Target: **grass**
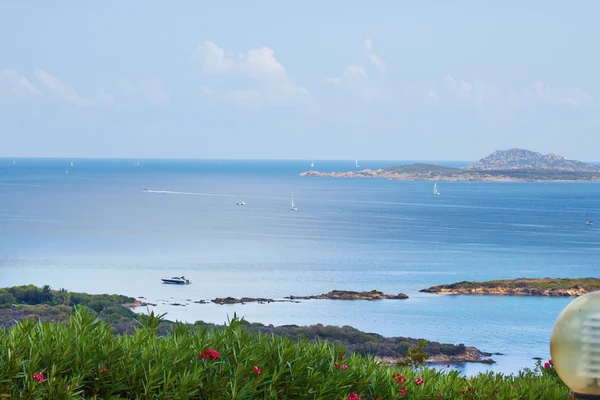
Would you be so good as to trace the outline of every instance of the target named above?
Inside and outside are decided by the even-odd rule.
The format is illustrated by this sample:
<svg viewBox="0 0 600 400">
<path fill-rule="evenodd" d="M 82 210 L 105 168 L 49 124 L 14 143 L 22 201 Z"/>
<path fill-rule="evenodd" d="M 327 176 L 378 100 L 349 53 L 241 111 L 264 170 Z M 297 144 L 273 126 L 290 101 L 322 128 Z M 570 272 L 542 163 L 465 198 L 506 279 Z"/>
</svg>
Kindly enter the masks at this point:
<svg viewBox="0 0 600 400">
<path fill-rule="evenodd" d="M 234 317 L 227 326 L 215 329 L 175 324 L 165 336 L 158 334 L 165 321 L 158 315 L 141 316 L 133 334 L 114 335 L 109 325 L 101 321 L 85 307 L 77 306 L 66 323 L 45 322 L 23 319 L 11 327 L 0 331 L 0 398 L 27 399 L 259 399 L 419 399 L 505 399 L 566 399 L 570 392 L 559 379 L 551 366 L 545 368 L 538 363 L 537 367 L 511 376 L 489 373 L 467 379 L 454 370 L 442 372 L 422 367 L 387 367 L 376 362 L 372 356 L 352 355 L 347 356 L 343 347 L 323 341 L 292 340 L 274 335 L 255 334 L 243 328 L 244 321 Z"/>
</svg>

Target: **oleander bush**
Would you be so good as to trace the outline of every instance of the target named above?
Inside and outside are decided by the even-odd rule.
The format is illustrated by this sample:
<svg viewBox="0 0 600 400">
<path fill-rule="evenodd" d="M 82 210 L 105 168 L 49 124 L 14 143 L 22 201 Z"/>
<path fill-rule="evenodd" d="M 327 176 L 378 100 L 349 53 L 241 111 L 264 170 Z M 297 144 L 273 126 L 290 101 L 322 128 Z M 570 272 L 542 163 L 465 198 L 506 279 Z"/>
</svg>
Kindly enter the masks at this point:
<svg viewBox="0 0 600 400">
<path fill-rule="evenodd" d="M 94 312 L 84 306 L 77 306 L 67 322 L 43 322 L 25 318 L 9 328 L 0 329 L 0 398 L 23 399 L 266 399 L 332 399 L 336 400 L 415 399 L 567 399 L 570 392 L 559 379 L 550 363 L 510 376 L 488 373 L 466 378 L 450 368 L 444 371 L 422 367 L 389 367 L 377 362 L 372 356 L 354 355 L 345 357 L 345 349 L 335 344 L 318 340 L 312 343 L 305 339 L 295 341 L 277 336 L 251 332 L 243 327 L 246 322 L 235 317 L 224 327 L 211 329 L 174 323 L 167 334 L 158 334 L 164 323 L 164 315 L 142 315 L 133 334 L 114 335 L 109 324 L 99 320 Z"/>
</svg>

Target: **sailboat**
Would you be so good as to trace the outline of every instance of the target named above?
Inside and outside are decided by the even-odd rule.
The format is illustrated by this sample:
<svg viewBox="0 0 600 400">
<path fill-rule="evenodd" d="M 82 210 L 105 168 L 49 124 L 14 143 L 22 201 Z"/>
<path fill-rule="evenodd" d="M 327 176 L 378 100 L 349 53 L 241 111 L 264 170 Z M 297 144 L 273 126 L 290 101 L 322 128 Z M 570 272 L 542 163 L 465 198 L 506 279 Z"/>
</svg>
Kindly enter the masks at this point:
<svg viewBox="0 0 600 400">
<path fill-rule="evenodd" d="M 240 199 L 236 204 L 240 206 L 242 206 L 246 204 L 241 198 L 241 188 L 239 192 L 239 197 Z"/>
<path fill-rule="evenodd" d="M 295 206 L 294 201 L 294 196 L 292 192 L 292 197 L 290 210 L 294 211 L 298 211 L 298 208 Z"/>
<path fill-rule="evenodd" d="M 74 164 L 72 160 L 70 163 L 70 167 L 74 167 Z"/>
<path fill-rule="evenodd" d="M 593 222 L 589 219 L 587 213 L 586 215 L 586 220 L 585 224 L 588 225 L 593 225 Z"/>
<path fill-rule="evenodd" d="M 310 164 L 311 168 L 314 167 L 314 162 L 311 162 L 311 166 Z"/>
<path fill-rule="evenodd" d="M 355 160 L 355 164 L 356 168 L 359 168 L 360 167 L 358 163 L 358 160 Z"/>
<path fill-rule="evenodd" d="M 139 166 L 139 161 L 138 161 L 134 164 L 132 165 L 136 167 Z"/>
<path fill-rule="evenodd" d="M 15 165 L 16 164 L 16 160 L 13 160 L 13 163 L 11 164 Z"/>
<path fill-rule="evenodd" d="M 68 174 L 69 172 L 68 168 L 67 168 L 65 173 Z"/>
<path fill-rule="evenodd" d="M 440 193 L 437 189 L 437 183 L 438 182 L 434 183 L 434 187 L 433 192 L 434 195 L 438 195 L 439 197 Z"/>
</svg>

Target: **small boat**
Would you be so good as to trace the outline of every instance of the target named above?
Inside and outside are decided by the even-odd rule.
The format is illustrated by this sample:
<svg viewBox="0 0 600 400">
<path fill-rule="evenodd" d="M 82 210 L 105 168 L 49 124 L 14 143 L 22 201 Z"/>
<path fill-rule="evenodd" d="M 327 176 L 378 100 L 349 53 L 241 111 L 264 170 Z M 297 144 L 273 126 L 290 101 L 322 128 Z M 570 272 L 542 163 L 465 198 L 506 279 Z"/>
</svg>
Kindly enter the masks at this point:
<svg viewBox="0 0 600 400">
<path fill-rule="evenodd" d="M 15 165 L 16 164 L 16 160 L 13 160 L 13 163 L 11 164 Z"/>
<path fill-rule="evenodd" d="M 586 220 L 585 224 L 589 226 L 593 225 L 593 222 L 589 219 L 587 213 L 586 215 Z"/>
<path fill-rule="evenodd" d="M 440 193 L 437 189 L 437 183 L 438 182 L 434 183 L 434 188 L 433 193 L 434 195 L 438 195 L 439 197 Z"/>
<path fill-rule="evenodd" d="M 298 211 L 298 208 L 295 206 L 294 201 L 294 196 L 292 192 L 292 197 L 290 210 L 294 211 Z"/>
<path fill-rule="evenodd" d="M 74 167 L 74 164 L 71 160 L 70 165 L 70 167 Z"/>
<path fill-rule="evenodd" d="M 163 278 L 160 279 L 166 284 L 178 284 L 182 285 L 185 284 L 189 284 L 192 282 L 188 279 L 187 279 L 183 276 L 179 277 Z"/>
<path fill-rule="evenodd" d="M 311 162 L 311 166 L 310 164 L 311 168 L 314 167 L 314 162 Z"/>
<path fill-rule="evenodd" d="M 140 164 L 138 160 L 137 162 L 133 164 L 134 167 L 138 167 Z"/>
<path fill-rule="evenodd" d="M 356 168 L 359 168 L 360 167 L 358 163 L 358 160 L 355 160 L 355 164 Z"/>
<path fill-rule="evenodd" d="M 242 206 L 246 204 L 245 201 L 244 202 L 241 198 L 241 188 L 239 194 L 240 199 L 236 204 L 240 206 Z"/>
<path fill-rule="evenodd" d="M 65 173 L 68 174 L 69 172 L 69 170 L 67 168 Z"/>
</svg>

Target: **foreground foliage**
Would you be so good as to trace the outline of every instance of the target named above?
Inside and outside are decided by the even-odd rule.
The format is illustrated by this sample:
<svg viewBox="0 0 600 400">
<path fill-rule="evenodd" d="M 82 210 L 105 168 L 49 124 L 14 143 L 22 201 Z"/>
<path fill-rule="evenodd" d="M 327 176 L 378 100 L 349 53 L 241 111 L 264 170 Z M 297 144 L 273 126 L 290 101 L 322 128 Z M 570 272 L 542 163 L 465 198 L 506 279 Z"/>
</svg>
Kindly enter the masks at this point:
<svg viewBox="0 0 600 400">
<path fill-rule="evenodd" d="M 0 328 L 9 327 L 24 318 L 54 322 L 68 322 L 74 306 L 84 306 L 89 308 L 89 312 L 97 315 L 100 320 L 111 324 L 111 329 L 115 334 L 134 333 L 140 316 L 123 305 L 135 303 L 135 299 L 127 296 L 102 294 L 94 295 L 83 293 L 69 292 L 65 289 L 53 290 L 47 285 L 40 288 L 33 285 L 27 285 L 0 289 Z M 374 333 L 366 333 L 349 326 L 338 327 L 321 325 L 303 326 L 292 325 L 276 326 L 244 322 L 243 327 L 253 333 L 274 334 L 294 340 L 305 339 L 314 342 L 317 338 L 343 345 L 349 352 L 382 357 L 390 357 L 399 358 L 407 356 L 410 349 L 416 347 L 420 340 L 406 337 L 387 337 Z M 426 341 L 424 351 L 431 356 L 444 355 L 453 356 L 465 353 L 466 347 L 463 343 L 458 345 Z M 166 334 L 174 324 L 166 320 L 159 334 Z M 219 328 L 219 325 L 199 321 L 194 324 L 206 328 Z"/>
<path fill-rule="evenodd" d="M 422 367 L 389 368 L 378 363 L 370 356 L 353 355 L 347 358 L 343 347 L 324 342 L 310 343 L 305 340 L 293 341 L 273 335 L 254 334 L 242 328 L 244 321 L 234 318 L 225 328 L 211 329 L 175 324 L 167 335 L 158 335 L 164 316 L 140 316 L 140 323 L 133 335 L 114 335 L 108 325 L 82 307 L 77 306 L 68 323 L 41 322 L 25 319 L 10 328 L 0 331 L 0 398 L 29 399 L 277 399 L 437 399 L 441 398 L 460 399 L 566 399 L 570 392 L 561 382 L 550 365 L 539 366 L 533 371 L 527 370 L 515 376 L 504 377 L 498 374 L 482 374 L 472 379 L 461 377 L 457 371 L 442 372 Z"/>
</svg>

